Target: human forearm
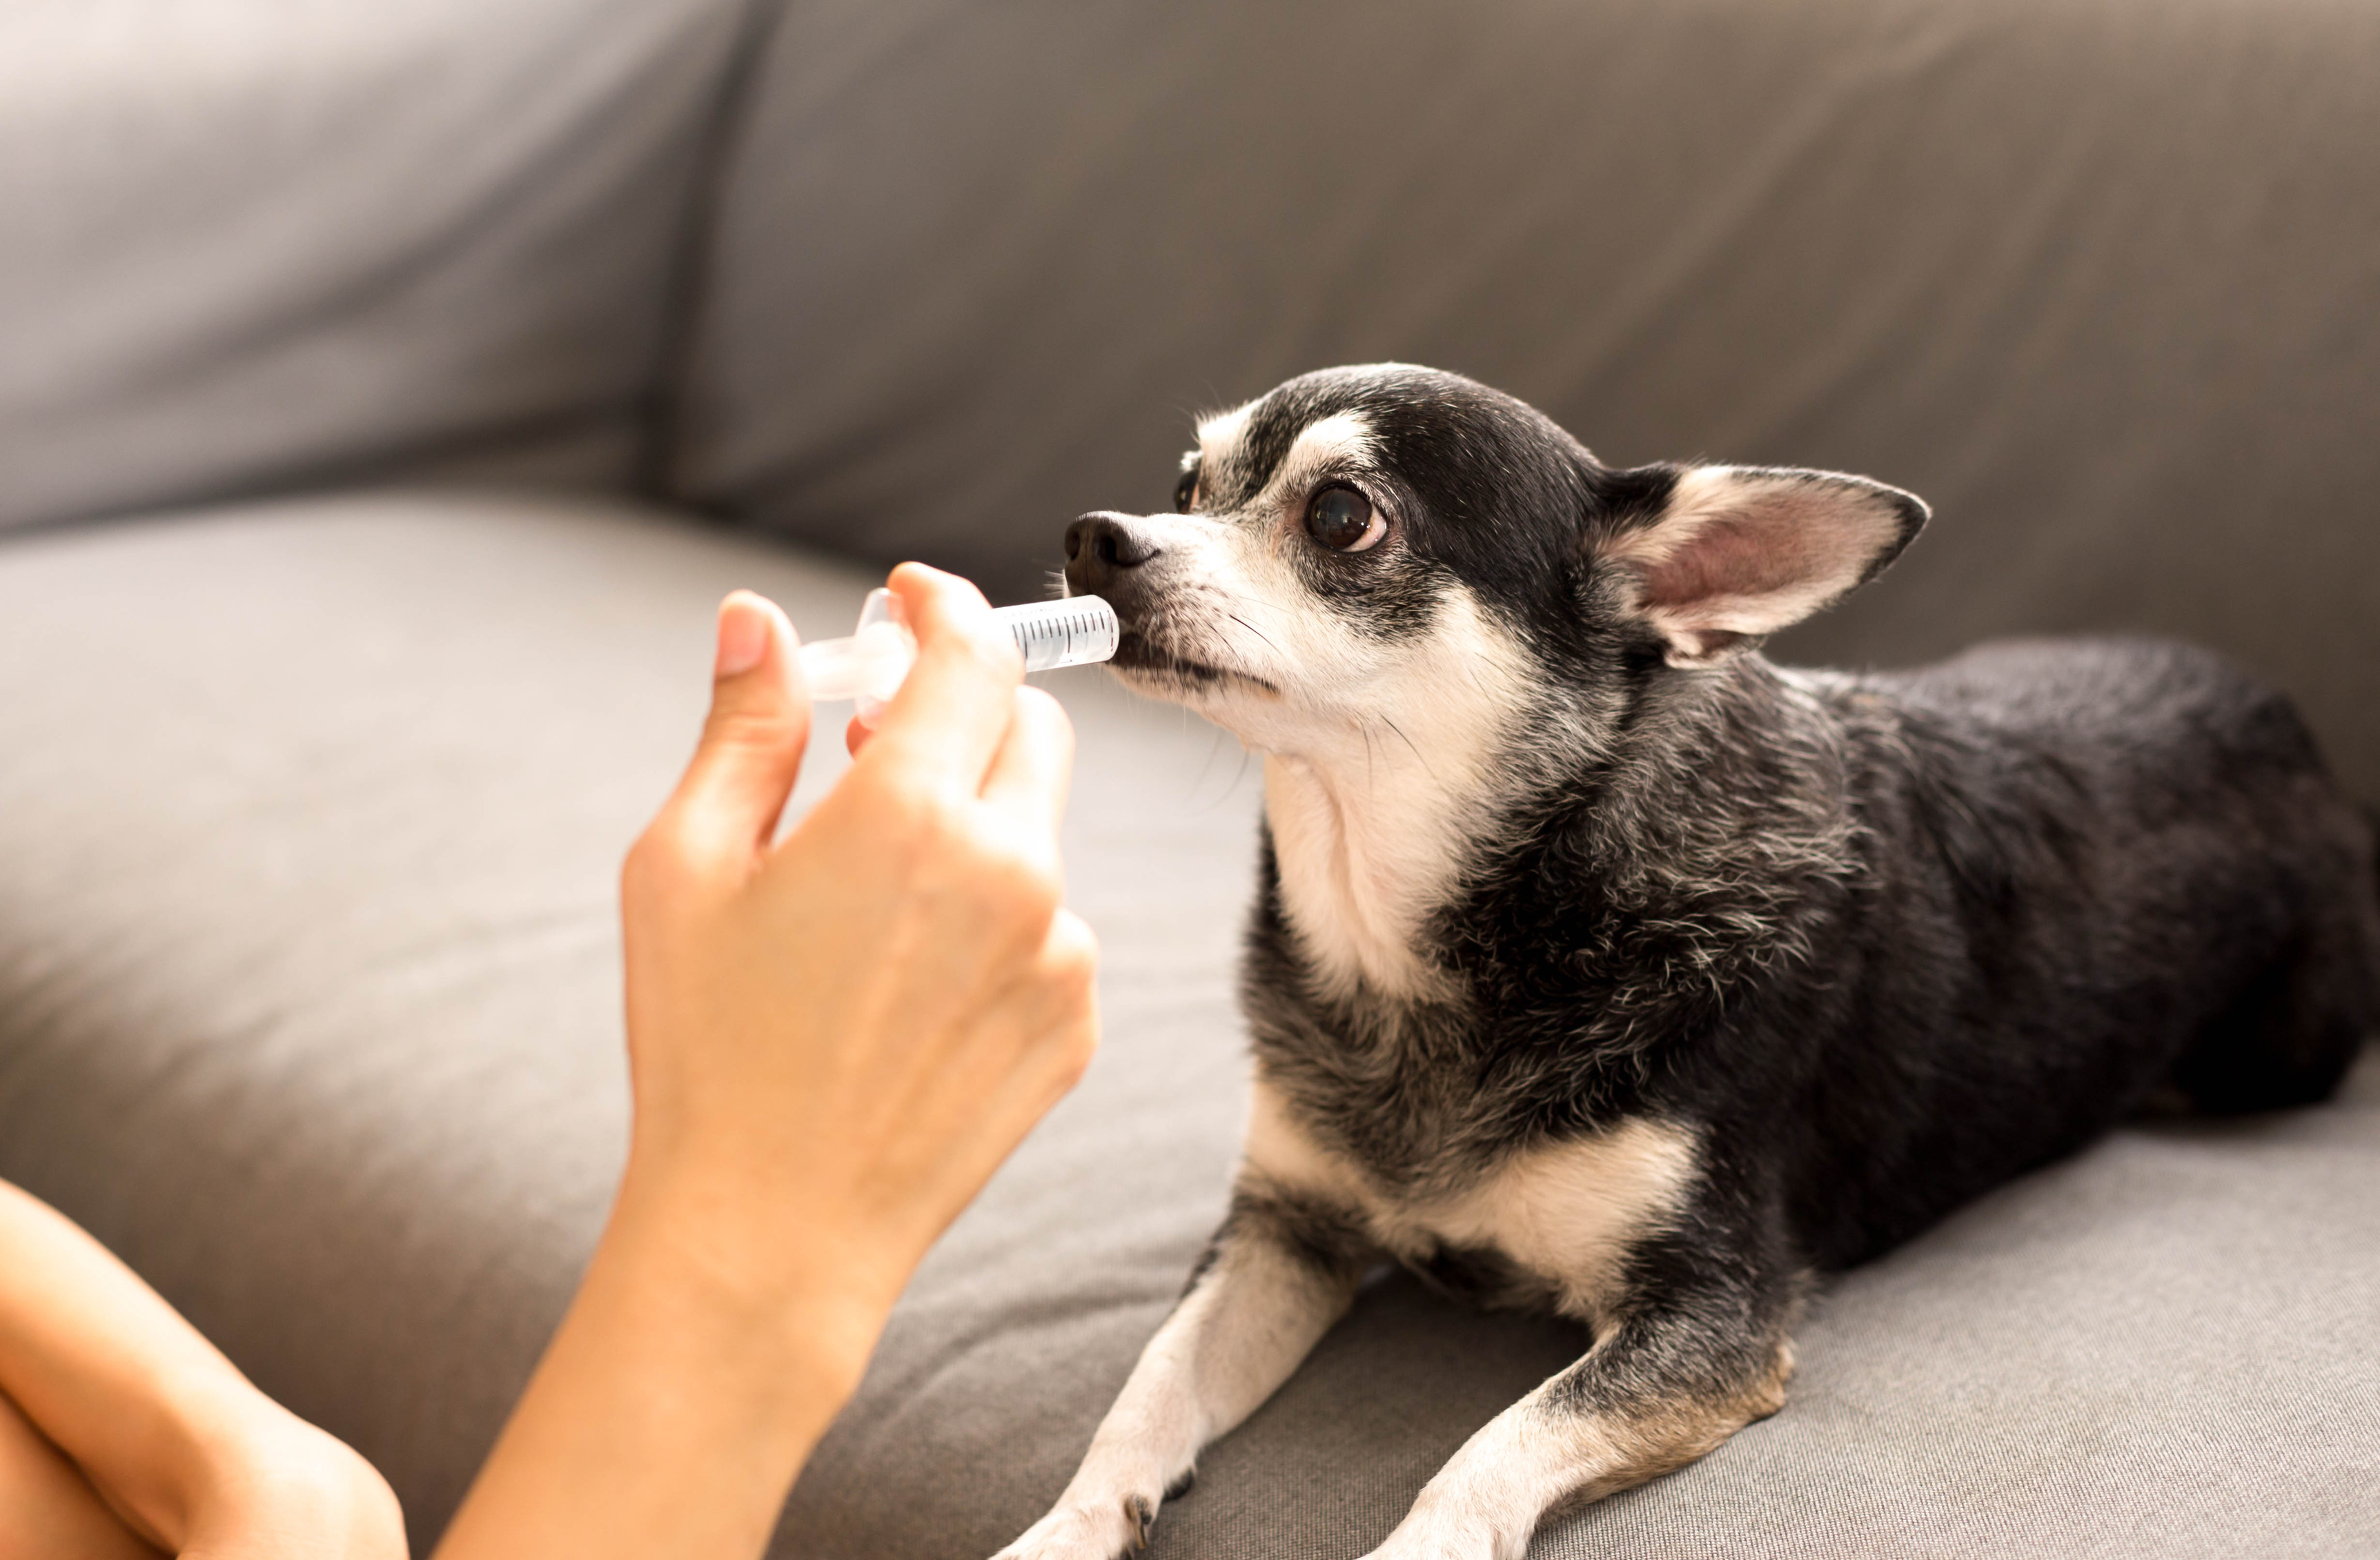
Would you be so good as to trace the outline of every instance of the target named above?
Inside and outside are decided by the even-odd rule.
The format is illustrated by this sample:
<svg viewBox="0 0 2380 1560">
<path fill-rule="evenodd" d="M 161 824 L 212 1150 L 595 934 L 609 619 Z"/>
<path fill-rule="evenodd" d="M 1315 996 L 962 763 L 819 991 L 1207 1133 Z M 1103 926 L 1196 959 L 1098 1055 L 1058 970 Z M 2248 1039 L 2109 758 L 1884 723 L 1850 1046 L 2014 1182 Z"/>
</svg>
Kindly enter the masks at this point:
<svg viewBox="0 0 2380 1560">
<path fill-rule="evenodd" d="M 647 1189 L 632 1174 L 574 1302 L 489 1460 L 436 1553 L 437 1560 L 522 1560 L 549 1555 L 583 1560 L 666 1554 L 690 1560 L 747 1560 L 761 1551 L 795 1473 L 856 1385 L 892 1298 L 877 1285 L 856 1284 L 824 1259 L 812 1265 L 781 1260 L 782 1239 L 740 1240 L 705 1213 L 721 1203 L 682 1186 Z"/>
<path fill-rule="evenodd" d="M 383 1482 L 354 1452 L 268 1400 L 140 1279 L 71 1222 L 22 1191 L 0 1182 L 0 1389 L 78 1469 L 131 1530 L 167 1551 L 262 1557 L 285 1554 L 392 1557 L 403 1554 L 402 1524 Z"/>
</svg>

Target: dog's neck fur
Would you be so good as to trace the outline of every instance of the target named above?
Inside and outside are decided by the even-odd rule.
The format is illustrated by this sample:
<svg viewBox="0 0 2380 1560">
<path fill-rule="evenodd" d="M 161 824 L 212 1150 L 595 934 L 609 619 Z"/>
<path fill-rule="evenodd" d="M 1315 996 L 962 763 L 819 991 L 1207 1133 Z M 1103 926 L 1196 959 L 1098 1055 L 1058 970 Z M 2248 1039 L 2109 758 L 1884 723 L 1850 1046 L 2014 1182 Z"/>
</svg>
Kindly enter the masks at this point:
<svg viewBox="0 0 2380 1560">
<path fill-rule="evenodd" d="M 1480 789 L 1478 777 L 1464 775 L 1450 784 L 1400 744 L 1397 754 L 1348 763 L 1344 755 L 1268 755 L 1265 765 L 1266 808 L 1283 910 L 1326 993 L 1345 998 L 1361 986 L 1403 1000 L 1426 1000 L 1448 995 L 1444 974 L 1416 951 L 1417 936 L 1428 914 L 1451 895 L 1463 847 L 1457 824 Z"/>
<path fill-rule="evenodd" d="M 1536 696 L 1524 657 L 1463 599 L 1449 609 L 1465 615 L 1446 638 L 1464 648 L 1460 664 L 1408 666 L 1350 695 L 1346 707 L 1325 716 L 1250 727 L 1242 739 L 1264 753 L 1266 807 L 1282 910 L 1305 953 L 1320 995 L 1343 998 L 1362 990 L 1404 1002 L 1443 999 L 1453 993 L 1443 968 L 1423 948 L 1427 920 L 1459 890 L 1465 867 L 1478 857 L 1480 825 L 1510 812 L 1508 754 Z"/>
<path fill-rule="evenodd" d="M 1791 858 L 1828 874 L 1843 860 L 1845 821 L 1832 806 L 1803 812 L 1795 804 L 1839 793 L 1829 786 L 1782 786 L 1787 813 L 1751 817 L 1729 770 L 1778 774 L 1833 763 L 1835 717 L 1801 680 L 1750 654 L 1724 668 L 1668 687 L 1657 705 L 1633 710 L 1634 720 L 1613 724 L 1523 697 L 1496 722 L 1422 707 L 1401 711 L 1402 732 L 1362 724 L 1265 756 L 1266 806 L 1281 909 L 1305 956 L 1320 997 L 1343 1000 L 1361 993 L 1398 1004 L 1445 1001 L 1461 994 L 1430 925 L 1465 894 L 1471 876 L 1523 836 L 1555 827 L 1574 829 L 1615 902 L 1691 896 L 1696 879 L 1729 877 L 1739 854 L 1755 850 L 1773 874 Z"/>
</svg>

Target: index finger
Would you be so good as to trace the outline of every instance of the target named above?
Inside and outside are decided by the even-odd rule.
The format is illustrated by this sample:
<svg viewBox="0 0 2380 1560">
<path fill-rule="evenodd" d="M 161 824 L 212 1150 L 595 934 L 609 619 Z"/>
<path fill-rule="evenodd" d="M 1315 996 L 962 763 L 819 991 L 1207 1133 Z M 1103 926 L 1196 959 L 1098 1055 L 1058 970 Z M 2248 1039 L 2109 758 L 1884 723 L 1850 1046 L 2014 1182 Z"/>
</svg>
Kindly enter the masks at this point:
<svg viewBox="0 0 2380 1560">
<path fill-rule="evenodd" d="M 858 761 L 918 768 L 976 792 L 1012 721 L 1012 695 L 1023 678 L 1023 660 L 1012 638 L 992 617 L 983 595 L 967 581 L 918 563 L 905 563 L 893 571 L 887 585 L 899 599 L 919 649 L 916 663 L 884 710 Z"/>
</svg>

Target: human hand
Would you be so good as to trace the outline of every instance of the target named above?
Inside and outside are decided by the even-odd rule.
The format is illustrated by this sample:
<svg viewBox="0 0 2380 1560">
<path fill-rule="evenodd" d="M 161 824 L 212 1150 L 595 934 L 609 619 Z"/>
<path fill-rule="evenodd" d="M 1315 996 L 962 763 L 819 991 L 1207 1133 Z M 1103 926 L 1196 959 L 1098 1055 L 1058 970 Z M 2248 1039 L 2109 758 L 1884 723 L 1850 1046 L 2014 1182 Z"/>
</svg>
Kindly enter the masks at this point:
<svg viewBox="0 0 2380 1560">
<path fill-rule="evenodd" d="M 1092 934 L 1062 906 L 1058 828 L 1072 756 L 1072 730 L 1055 700 L 1021 683 L 1020 659 L 973 586 L 925 567 L 906 564 L 891 578 L 918 641 L 918 661 L 835 790 L 780 841 L 772 839 L 807 739 L 809 709 L 785 619 L 771 604 L 742 592 L 722 603 L 713 707 L 698 752 L 678 789 L 631 853 L 622 879 L 635 1127 L 622 1207 L 666 1200 L 680 1254 L 737 1284 L 801 1291 L 809 1324 L 850 1328 L 855 1373 L 892 1300 L 927 1248 L 1086 1066 L 1097 1043 Z M 839 1320 L 817 1314 L 823 1284 L 852 1308 Z"/>
</svg>

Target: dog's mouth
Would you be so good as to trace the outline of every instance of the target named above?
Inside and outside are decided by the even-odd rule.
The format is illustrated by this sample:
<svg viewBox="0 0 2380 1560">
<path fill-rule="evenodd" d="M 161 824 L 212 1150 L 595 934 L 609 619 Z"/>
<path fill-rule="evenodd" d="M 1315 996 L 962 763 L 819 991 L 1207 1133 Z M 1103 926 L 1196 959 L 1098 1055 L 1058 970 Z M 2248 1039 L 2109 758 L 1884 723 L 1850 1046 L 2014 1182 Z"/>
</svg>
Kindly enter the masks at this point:
<svg viewBox="0 0 2380 1560">
<path fill-rule="evenodd" d="M 1181 654 L 1140 629 L 1127 626 L 1121 631 L 1117 651 L 1109 664 L 1119 672 L 1131 674 L 1134 681 L 1147 682 L 1188 692 L 1218 692 L 1235 686 L 1249 688 L 1269 697 L 1280 697 L 1281 690 L 1275 683 L 1246 671 L 1220 666 Z"/>
</svg>

